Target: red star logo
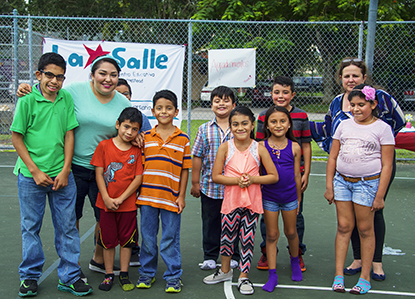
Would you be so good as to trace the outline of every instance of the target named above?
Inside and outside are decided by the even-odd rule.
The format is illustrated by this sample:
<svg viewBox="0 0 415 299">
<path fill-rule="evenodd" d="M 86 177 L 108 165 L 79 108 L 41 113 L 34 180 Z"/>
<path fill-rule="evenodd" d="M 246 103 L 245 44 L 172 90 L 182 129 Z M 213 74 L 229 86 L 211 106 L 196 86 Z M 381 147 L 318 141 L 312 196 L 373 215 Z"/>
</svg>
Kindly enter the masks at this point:
<svg viewBox="0 0 415 299">
<path fill-rule="evenodd" d="M 103 51 L 101 45 L 97 45 L 99 46 L 94 50 L 90 48 L 85 45 L 84 46 L 87 51 L 89 55 L 88 61 L 87 62 L 84 68 L 84 69 L 90 65 L 92 64 L 92 63 L 97 57 L 105 55 L 111 53 L 108 51 Z"/>
</svg>

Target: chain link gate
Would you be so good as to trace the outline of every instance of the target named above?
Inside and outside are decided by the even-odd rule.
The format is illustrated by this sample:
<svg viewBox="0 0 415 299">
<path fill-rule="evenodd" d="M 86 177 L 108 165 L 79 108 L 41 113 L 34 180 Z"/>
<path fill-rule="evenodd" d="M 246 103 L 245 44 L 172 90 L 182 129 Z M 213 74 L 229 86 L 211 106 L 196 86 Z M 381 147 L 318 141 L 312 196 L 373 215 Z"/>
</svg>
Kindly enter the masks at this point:
<svg viewBox="0 0 415 299">
<path fill-rule="evenodd" d="M 207 49 L 256 48 L 256 88 L 234 88 L 239 104 L 251 107 L 256 116 L 272 103 L 270 95 L 270 83 L 275 76 L 282 75 L 292 77 L 295 83 L 296 94 L 293 103 L 308 112 L 310 120 L 323 120 L 332 99 L 341 92 L 335 77 L 337 66 L 344 57 L 349 56 L 364 58 L 367 25 L 362 22 L 257 22 L 223 21 L 168 20 L 105 18 L 56 17 L 22 16 L 0 16 L 0 147 L 12 149 L 10 129 L 16 102 L 15 91 L 19 83 L 25 82 L 33 84 L 38 60 L 42 53 L 42 40 L 46 37 L 68 40 L 86 40 L 143 43 L 187 45 L 183 85 L 183 117 L 182 130 L 187 131 L 193 140 L 199 125 L 213 117 L 208 104 L 202 100 L 209 97 Z M 415 22 L 377 22 L 373 71 L 373 81 L 392 94 L 406 113 L 415 110 L 415 66 L 413 41 L 414 41 Z M 415 159 L 415 153 L 399 149 L 397 158 L 405 160 Z M 328 157 L 317 146 L 313 146 L 313 157 Z"/>
</svg>

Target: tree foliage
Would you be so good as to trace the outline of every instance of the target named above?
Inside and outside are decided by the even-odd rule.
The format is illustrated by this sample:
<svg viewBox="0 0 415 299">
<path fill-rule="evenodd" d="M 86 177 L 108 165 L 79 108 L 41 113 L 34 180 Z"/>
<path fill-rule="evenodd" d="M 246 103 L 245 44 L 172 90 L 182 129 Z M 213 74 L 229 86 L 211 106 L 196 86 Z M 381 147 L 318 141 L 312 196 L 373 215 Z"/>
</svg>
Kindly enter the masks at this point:
<svg viewBox="0 0 415 299">
<path fill-rule="evenodd" d="M 11 14 L 13 11 L 13 9 L 17 9 L 17 10 L 22 12 L 25 10 L 26 4 L 24 0 L 2 0 L 4 1 L 0 2 L 0 14 Z"/>
<path fill-rule="evenodd" d="M 335 21 L 333 20 L 354 21 L 367 20 L 370 0 L 264 0 L 260 1 L 250 0 L 201 0 L 198 2 L 197 13 L 192 17 L 195 19 L 206 19 L 237 20 L 247 21 L 248 20 L 265 21 L 269 20 L 300 21 Z M 414 20 L 415 14 L 415 4 L 413 0 L 400 1 L 396 0 L 380 0 L 378 7 L 378 20 L 391 21 Z"/>
<path fill-rule="evenodd" d="M 71 16 L 119 17 L 126 18 L 146 18 L 169 19 L 188 19 L 196 12 L 196 0 L 119 0 L 115 1 L 107 0 L 68 0 L 64 1 L 60 0 L 29 0 L 27 4 L 22 0 L 13 0 L 15 1 L 6 0 L 6 4 L 0 4 L 2 14 L 9 14 L 15 7 L 19 14 L 29 13 L 32 15 Z"/>
</svg>

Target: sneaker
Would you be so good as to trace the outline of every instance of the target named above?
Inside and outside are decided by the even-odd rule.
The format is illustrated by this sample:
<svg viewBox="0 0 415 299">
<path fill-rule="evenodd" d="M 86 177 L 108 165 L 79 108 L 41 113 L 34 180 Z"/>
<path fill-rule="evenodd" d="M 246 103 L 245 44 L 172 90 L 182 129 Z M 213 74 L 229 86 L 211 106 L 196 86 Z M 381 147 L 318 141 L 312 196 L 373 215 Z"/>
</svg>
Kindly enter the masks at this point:
<svg viewBox="0 0 415 299">
<path fill-rule="evenodd" d="M 299 252 L 298 258 L 299 256 L 299 261 L 301 270 L 302 272 L 306 271 L 306 268 L 301 254 Z"/>
<path fill-rule="evenodd" d="M 131 255 L 129 266 L 133 267 L 137 267 L 141 265 L 139 259 L 139 254 L 135 254 Z"/>
<path fill-rule="evenodd" d="M 140 276 L 137 282 L 136 287 L 139 288 L 149 289 L 155 281 L 155 279 L 153 276 L 152 278 L 147 276 Z"/>
<path fill-rule="evenodd" d="M 254 290 L 252 282 L 247 278 L 241 278 L 239 279 L 238 280 L 238 290 L 239 290 L 241 294 L 246 295 L 250 295 L 254 293 Z"/>
<path fill-rule="evenodd" d="M 257 269 L 262 270 L 268 270 L 268 263 L 266 254 L 266 250 L 265 248 L 261 248 L 262 255 L 258 263 L 257 268 Z"/>
<path fill-rule="evenodd" d="M 216 262 L 213 260 L 205 260 L 201 266 L 199 267 L 203 270 L 212 270 L 216 269 Z"/>
<path fill-rule="evenodd" d="M 183 285 L 180 278 L 176 278 L 174 279 L 168 280 L 166 284 L 165 292 L 168 293 L 177 293 L 181 292 L 181 288 Z"/>
<path fill-rule="evenodd" d="M 85 275 L 82 271 L 81 269 L 80 274 L 80 278 L 85 282 L 83 283 L 87 283 L 87 279 Z"/>
<path fill-rule="evenodd" d="M 220 282 L 227 281 L 231 281 L 233 277 L 233 269 L 232 269 L 227 273 L 221 272 L 223 271 L 219 268 L 218 268 L 215 273 L 204 278 L 203 281 L 206 284 L 216 284 Z"/>
<path fill-rule="evenodd" d="M 238 267 L 239 263 L 238 261 L 232 259 L 231 262 L 231 264 L 230 265 L 232 269 L 236 269 Z"/>
<path fill-rule="evenodd" d="M 26 279 L 22 281 L 21 282 L 19 290 L 19 296 L 23 297 L 30 296 L 36 296 L 37 294 L 37 287 L 38 289 L 37 281 L 32 279 Z"/>
<path fill-rule="evenodd" d="M 99 286 L 99 289 L 103 291 L 109 291 L 112 287 L 114 279 L 114 274 L 106 274 L 104 279 Z"/>
<path fill-rule="evenodd" d="M 105 265 L 104 263 L 100 264 L 96 262 L 92 259 L 91 259 L 89 264 L 89 268 L 92 272 L 93 271 L 101 273 L 106 274 Z M 118 276 L 120 273 L 120 268 L 114 265 L 113 268 L 113 272 L 115 276 Z"/>
<path fill-rule="evenodd" d="M 62 284 L 60 280 L 57 286 L 58 290 L 65 292 L 69 292 L 76 296 L 84 296 L 88 294 L 93 292 L 93 291 L 92 287 L 88 285 L 89 284 L 83 282 L 83 280 L 79 278 L 75 283 L 69 286 Z"/>
<path fill-rule="evenodd" d="M 128 272 L 121 272 L 119 277 L 119 281 L 120 285 L 124 291 L 130 291 L 134 289 L 135 288 L 134 283 L 133 285 L 129 279 L 129 277 Z"/>
</svg>

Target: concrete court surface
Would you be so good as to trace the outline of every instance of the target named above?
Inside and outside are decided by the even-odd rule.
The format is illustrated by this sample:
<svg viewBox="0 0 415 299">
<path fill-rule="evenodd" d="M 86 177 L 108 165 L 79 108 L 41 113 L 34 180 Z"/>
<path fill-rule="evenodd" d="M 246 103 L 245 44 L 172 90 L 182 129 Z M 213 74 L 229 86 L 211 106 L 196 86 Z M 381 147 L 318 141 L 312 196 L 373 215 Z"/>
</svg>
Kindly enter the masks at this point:
<svg viewBox="0 0 415 299">
<path fill-rule="evenodd" d="M 335 206 L 329 206 L 323 196 L 325 185 L 325 162 L 313 162 L 309 186 L 305 194 L 304 211 L 306 230 L 304 241 L 308 249 L 303 258 L 307 268 L 302 282 L 293 282 L 290 278 L 291 273 L 288 254 L 285 248 L 287 242 L 282 231 L 279 243 L 280 250 L 277 263 L 277 272 L 279 276 L 279 284 L 272 294 L 265 292 L 260 288 L 267 280 L 268 272 L 257 270 L 256 265 L 260 256 L 259 244 L 261 240 L 259 228 L 257 232 L 256 245 L 250 279 L 256 285 L 253 298 L 328 298 L 346 298 L 354 295 L 334 293 L 330 288 L 334 277 L 334 241 L 336 230 Z M 135 289 L 129 292 L 122 291 L 117 280 L 109 293 L 98 290 L 98 286 L 104 275 L 88 270 L 88 263 L 92 256 L 94 219 L 90 206 L 84 207 L 84 216 L 81 220 L 81 266 L 95 292 L 87 297 L 104 298 L 230 298 L 243 298 L 236 288 L 238 271 L 234 272 L 233 283 L 222 283 L 215 285 L 205 285 L 201 280 L 214 271 L 201 271 L 197 265 L 202 261 L 200 202 L 189 194 L 190 185 L 188 185 L 187 205 L 182 217 L 181 242 L 183 274 L 182 279 L 184 285 L 180 294 L 168 294 L 164 292 L 165 283 L 162 278 L 166 266 L 160 257 L 159 268 L 153 288 L 147 290 Z M 415 193 L 415 165 L 398 165 L 397 175 L 386 201 L 385 216 L 387 229 L 383 261 L 387 279 L 382 282 L 372 281 L 372 291 L 364 297 L 371 298 L 398 298 L 415 297 L 415 287 L 413 282 L 415 263 L 414 235 L 415 215 L 414 197 Z M 0 239 L 1 249 L 0 268 L 0 298 L 18 298 L 19 279 L 18 266 L 21 261 L 21 246 L 20 219 L 16 180 L 12 172 L 17 155 L 13 152 L 2 152 L 0 156 L 0 200 L 1 204 L 0 215 Z M 37 298 L 74 298 L 72 294 L 59 292 L 56 287 L 58 281 L 56 267 L 58 260 L 53 241 L 53 228 L 48 208 L 45 215 L 41 234 L 46 260 L 39 286 Z M 358 276 L 345 276 L 346 289 L 350 288 L 358 281 Z M 130 268 L 130 276 L 133 283 L 139 278 L 137 268 Z M 346 264 L 352 261 L 350 248 Z M 116 265 L 119 259 L 116 255 Z"/>
</svg>

